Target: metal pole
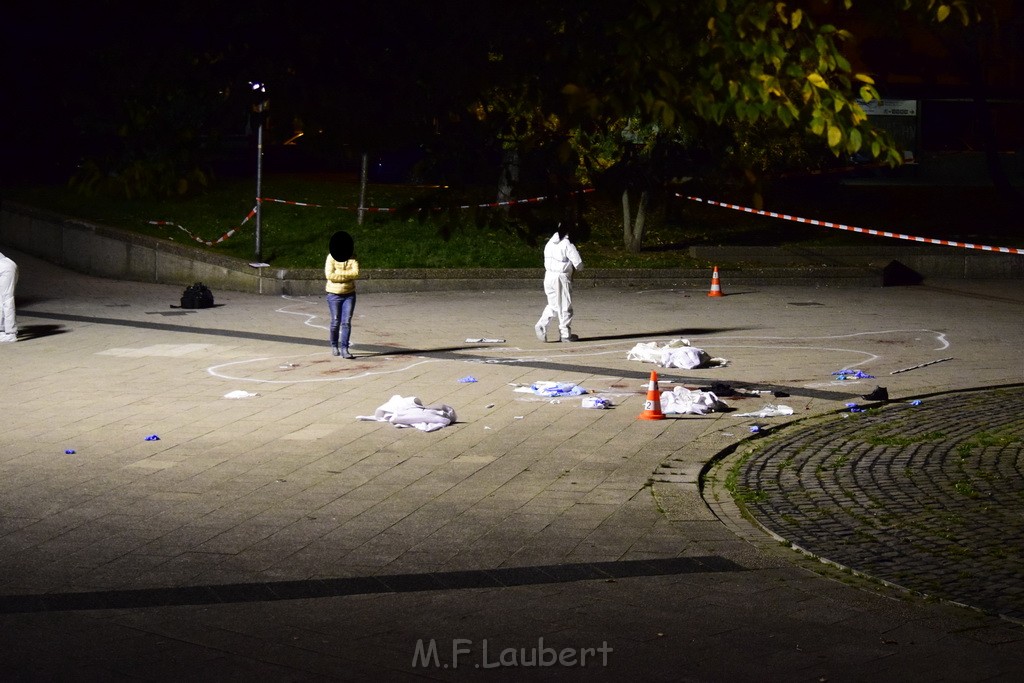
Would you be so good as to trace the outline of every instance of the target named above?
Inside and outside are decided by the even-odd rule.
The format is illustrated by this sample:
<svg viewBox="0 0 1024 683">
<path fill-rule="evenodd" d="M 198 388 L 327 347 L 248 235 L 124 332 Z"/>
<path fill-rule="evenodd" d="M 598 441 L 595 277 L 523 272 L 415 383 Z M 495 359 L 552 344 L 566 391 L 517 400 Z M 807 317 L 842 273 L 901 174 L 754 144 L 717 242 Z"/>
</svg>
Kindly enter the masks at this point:
<svg viewBox="0 0 1024 683">
<path fill-rule="evenodd" d="M 360 192 L 359 200 L 358 221 L 357 220 L 358 225 L 362 225 L 365 211 L 365 201 L 367 181 L 368 171 L 368 154 L 364 152 L 362 156 Z"/>
<path fill-rule="evenodd" d="M 255 262 L 262 262 L 261 229 L 262 197 L 262 170 L 263 148 L 263 124 L 261 119 L 258 129 L 257 142 L 257 164 L 256 197 L 255 234 Z"/>
<path fill-rule="evenodd" d="M 257 145 L 256 211 L 255 220 L 255 262 L 262 262 L 262 254 L 261 232 L 262 224 L 262 173 L 263 151 L 263 131 L 268 103 L 265 85 L 259 82 L 249 82 L 255 99 L 252 110 L 257 114 L 258 120 Z"/>
</svg>

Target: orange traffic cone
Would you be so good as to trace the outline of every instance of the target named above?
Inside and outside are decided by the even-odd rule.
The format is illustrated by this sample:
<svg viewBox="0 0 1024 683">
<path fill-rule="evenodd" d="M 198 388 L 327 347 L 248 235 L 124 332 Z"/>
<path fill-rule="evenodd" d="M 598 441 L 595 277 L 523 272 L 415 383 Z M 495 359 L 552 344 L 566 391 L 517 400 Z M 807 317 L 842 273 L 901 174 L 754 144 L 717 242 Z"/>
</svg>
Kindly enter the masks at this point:
<svg viewBox="0 0 1024 683">
<path fill-rule="evenodd" d="M 710 297 L 720 297 L 724 296 L 721 289 L 718 270 L 717 266 L 715 266 L 713 272 L 711 288 L 707 295 Z"/>
<path fill-rule="evenodd" d="M 660 391 L 658 387 L 657 371 L 651 371 L 650 380 L 647 395 L 643 412 L 638 417 L 638 419 L 651 420 L 657 420 L 666 419 L 661 407 Z"/>
</svg>

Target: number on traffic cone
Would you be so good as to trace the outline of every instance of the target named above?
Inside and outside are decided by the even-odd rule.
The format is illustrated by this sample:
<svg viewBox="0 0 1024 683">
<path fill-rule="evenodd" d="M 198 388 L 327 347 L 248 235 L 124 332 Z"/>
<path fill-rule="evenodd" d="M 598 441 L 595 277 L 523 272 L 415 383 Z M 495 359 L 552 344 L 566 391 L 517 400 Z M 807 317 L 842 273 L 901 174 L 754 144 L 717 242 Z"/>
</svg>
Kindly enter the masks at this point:
<svg viewBox="0 0 1024 683">
<path fill-rule="evenodd" d="M 718 270 L 717 266 L 715 266 L 713 272 L 711 288 L 707 295 L 710 297 L 720 297 L 724 296 L 721 289 Z"/>
<path fill-rule="evenodd" d="M 657 420 L 666 419 L 661 407 L 660 391 L 658 387 L 657 371 L 652 371 L 650 377 L 649 385 L 644 409 L 637 419 L 652 420 Z"/>
</svg>

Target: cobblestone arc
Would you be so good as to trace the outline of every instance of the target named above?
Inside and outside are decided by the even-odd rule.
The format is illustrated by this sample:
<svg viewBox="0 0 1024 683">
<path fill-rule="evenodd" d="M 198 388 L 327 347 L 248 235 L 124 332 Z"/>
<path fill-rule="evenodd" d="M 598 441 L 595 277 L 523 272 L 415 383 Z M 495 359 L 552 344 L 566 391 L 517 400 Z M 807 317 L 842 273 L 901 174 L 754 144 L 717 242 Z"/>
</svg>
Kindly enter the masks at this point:
<svg viewBox="0 0 1024 683">
<path fill-rule="evenodd" d="M 816 424 L 787 429 L 753 445 L 736 478 L 740 502 L 766 529 L 817 556 L 909 589 L 1017 620 L 1024 620 L 1024 386 L 928 397 L 919 404 L 893 403 L 866 412 L 838 414 Z"/>
</svg>

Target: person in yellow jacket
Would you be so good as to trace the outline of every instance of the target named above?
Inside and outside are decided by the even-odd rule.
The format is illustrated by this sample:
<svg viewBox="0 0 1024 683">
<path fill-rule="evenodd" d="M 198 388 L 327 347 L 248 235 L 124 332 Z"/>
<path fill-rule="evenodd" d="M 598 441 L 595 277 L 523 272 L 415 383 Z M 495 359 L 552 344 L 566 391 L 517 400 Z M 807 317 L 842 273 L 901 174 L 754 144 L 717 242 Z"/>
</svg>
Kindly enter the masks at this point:
<svg viewBox="0 0 1024 683">
<path fill-rule="evenodd" d="M 352 317 L 356 301 L 356 291 L 355 282 L 359 276 L 359 263 L 354 258 L 354 240 L 346 231 L 338 231 L 331 238 L 325 266 L 327 301 L 330 313 L 329 338 L 333 355 L 349 359 L 353 358 L 349 350 Z"/>
</svg>

